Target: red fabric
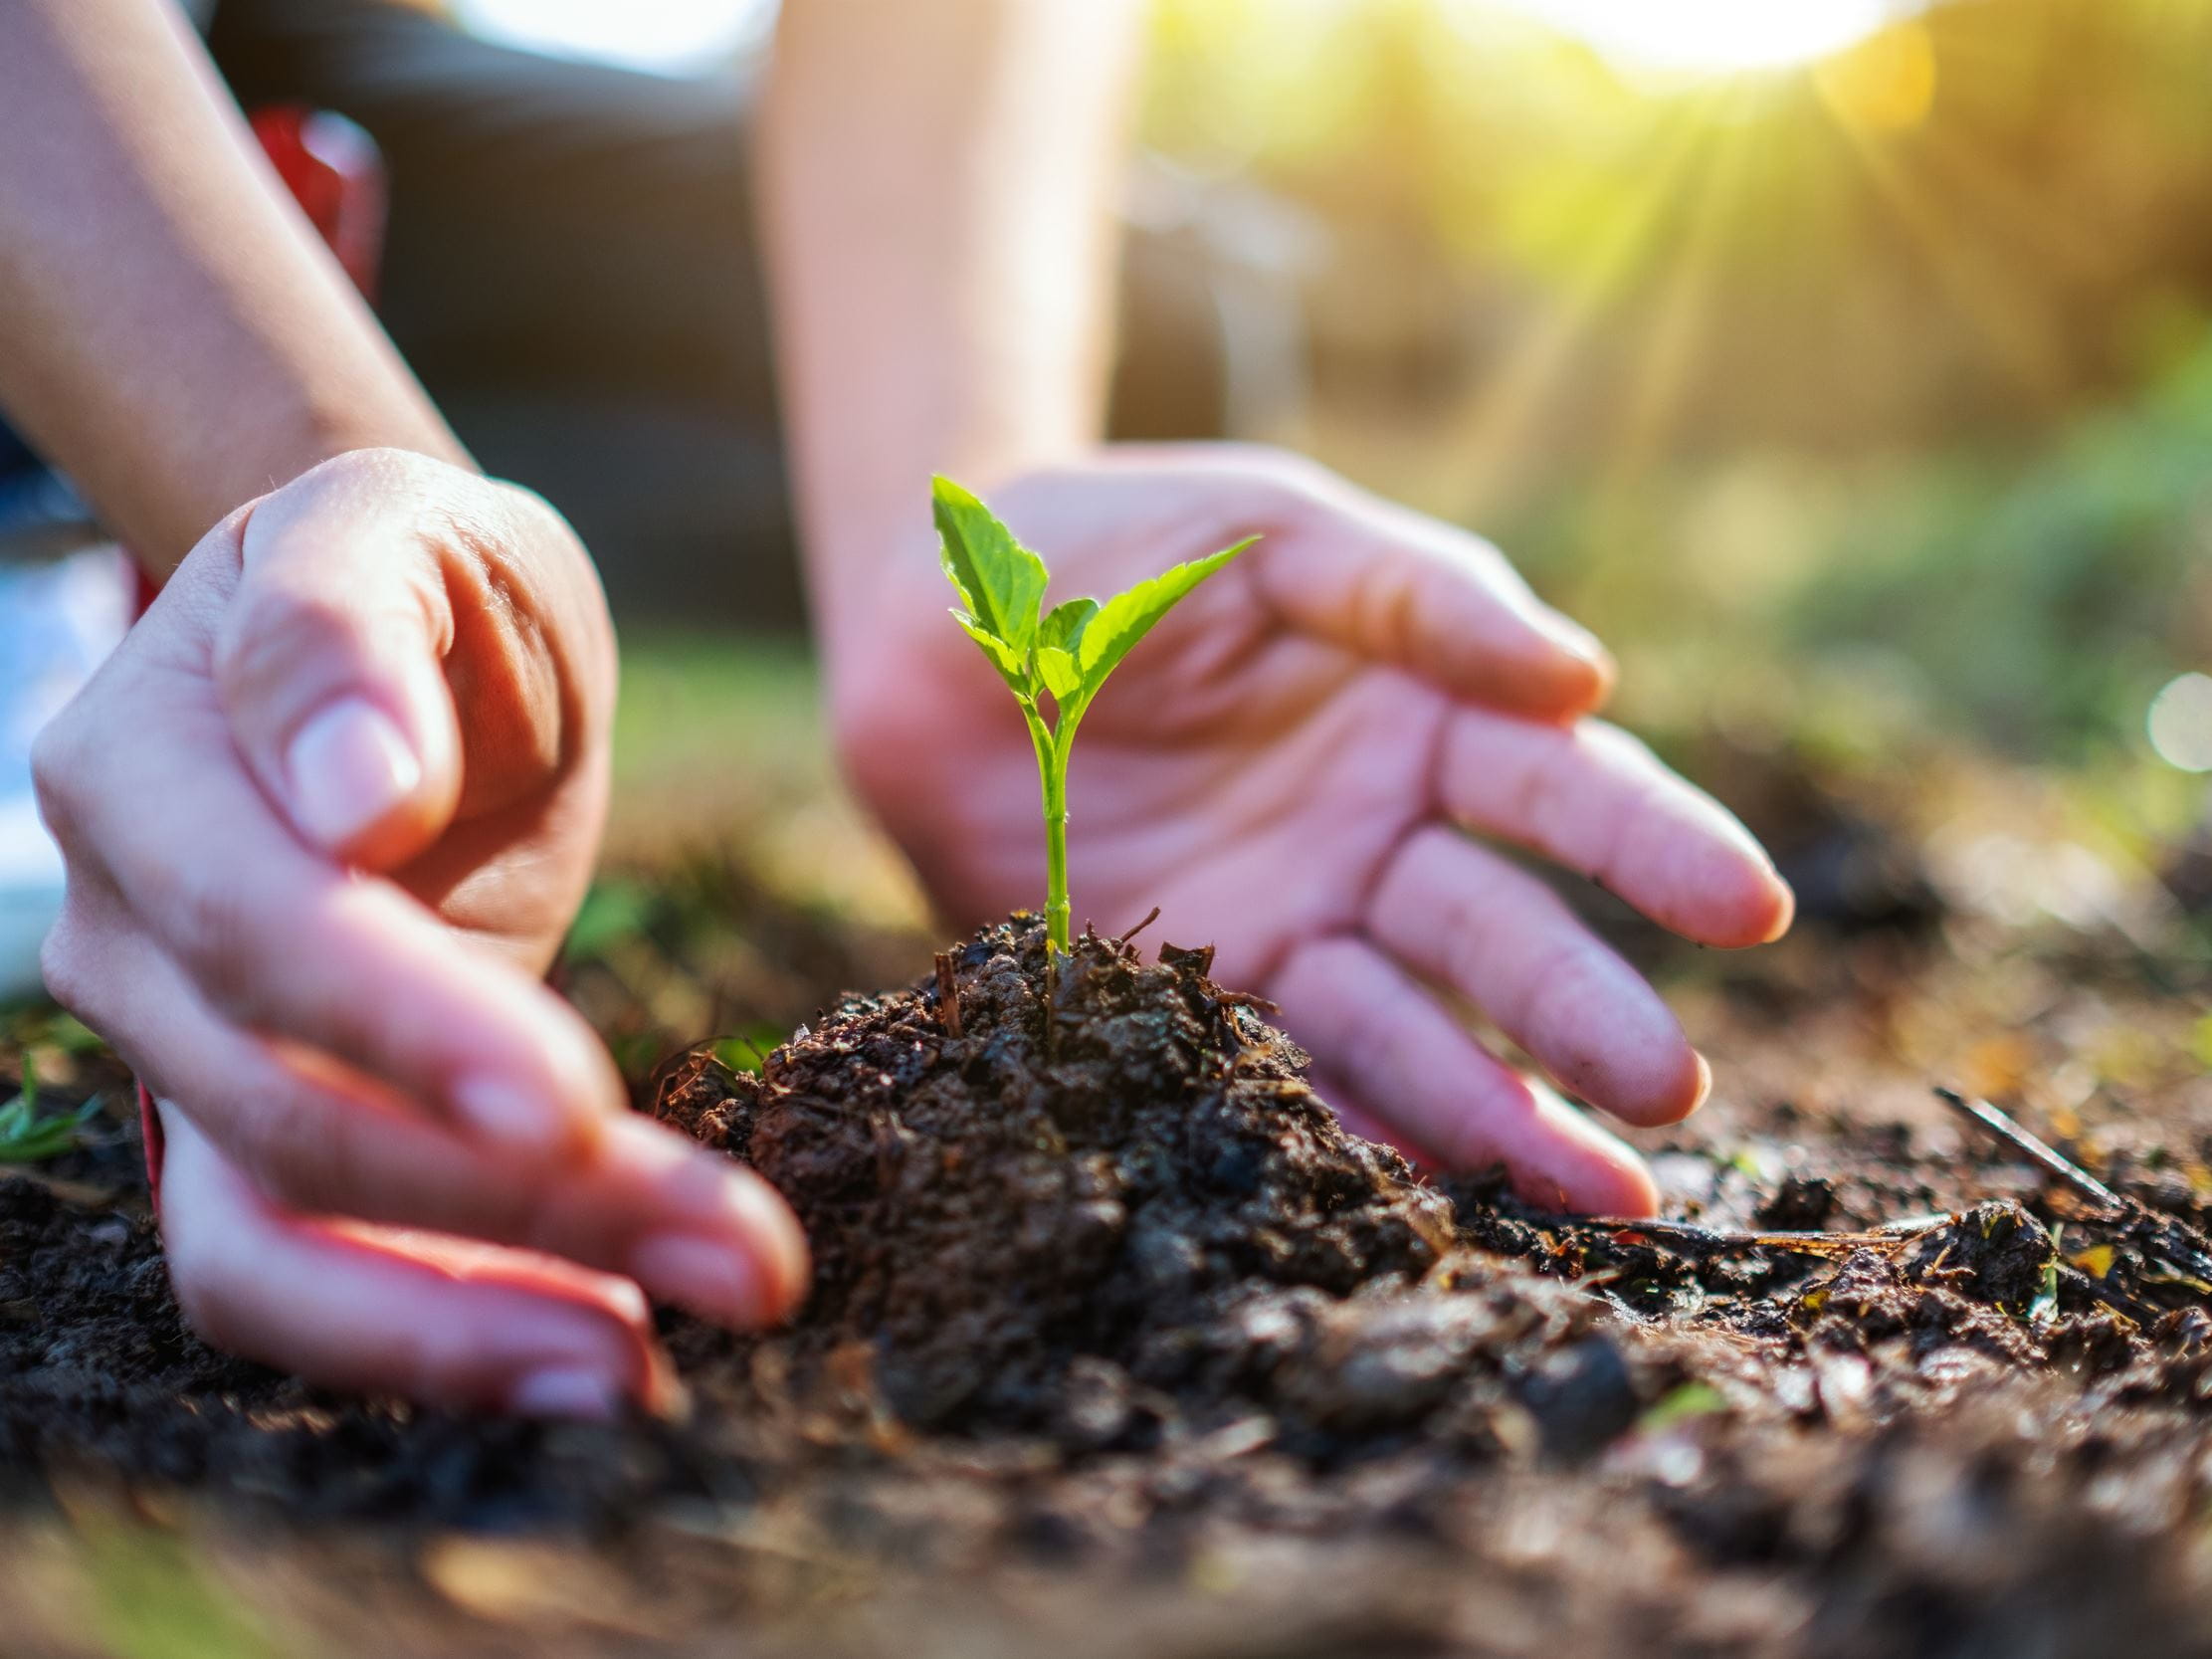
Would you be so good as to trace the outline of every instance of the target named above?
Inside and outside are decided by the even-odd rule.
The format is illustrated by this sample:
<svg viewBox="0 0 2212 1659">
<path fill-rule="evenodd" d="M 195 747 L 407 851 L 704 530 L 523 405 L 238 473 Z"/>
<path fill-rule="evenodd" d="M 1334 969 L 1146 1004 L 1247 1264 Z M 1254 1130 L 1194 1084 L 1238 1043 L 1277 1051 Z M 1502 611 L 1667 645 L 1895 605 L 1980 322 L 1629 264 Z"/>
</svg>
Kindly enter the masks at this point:
<svg viewBox="0 0 2212 1659">
<path fill-rule="evenodd" d="M 343 116 L 285 104 L 261 108 L 251 116 L 251 126 L 279 177 L 364 298 L 374 299 L 386 217 L 386 193 L 383 167 L 375 142 L 365 130 Z"/>
<path fill-rule="evenodd" d="M 153 1098 L 142 1083 L 137 1083 L 136 1090 L 140 1114 L 142 1138 L 152 1208 L 157 1219 L 160 1213 L 161 1175 L 165 1151 L 165 1136 Z"/>
<path fill-rule="evenodd" d="M 371 135 L 345 117 L 297 105 L 276 105 L 256 110 L 250 125 L 279 177 L 363 296 L 373 300 L 385 224 L 386 192 L 382 160 Z M 152 1204 L 158 1216 L 165 1140 L 153 1098 L 141 1082 L 136 1086 Z M 134 562 L 135 614 L 143 616 L 159 589 Z"/>
</svg>

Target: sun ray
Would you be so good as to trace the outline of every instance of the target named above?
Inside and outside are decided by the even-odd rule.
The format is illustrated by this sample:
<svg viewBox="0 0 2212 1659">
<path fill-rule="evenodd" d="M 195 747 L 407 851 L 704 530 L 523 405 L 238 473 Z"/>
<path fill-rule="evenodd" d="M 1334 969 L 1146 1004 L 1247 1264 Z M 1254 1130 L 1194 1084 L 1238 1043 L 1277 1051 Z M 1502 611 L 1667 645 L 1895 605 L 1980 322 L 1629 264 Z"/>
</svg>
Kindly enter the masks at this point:
<svg viewBox="0 0 2212 1659">
<path fill-rule="evenodd" d="M 1918 249 L 1960 316 L 1972 326 L 1994 362 L 2043 413 L 2054 414 L 2062 407 L 2069 376 L 2066 350 L 2051 319 L 2037 308 L 2033 291 L 2015 262 L 1997 269 L 1988 250 L 1960 232 L 1955 205 L 1931 192 L 1924 181 L 1902 164 L 1896 152 L 1878 138 L 1840 119 L 1836 124 L 1878 194 Z"/>
<path fill-rule="evenodd" d="M 1540 437 L 1540 413 L 1594 327 L 1640 276 L 1650 249 L 1678 208 L 1682 183 L 1695 170 L 1701 150 L 1714 139 L 1711 128 L 1685 103 L 1666 109 L 1639 191 L 1617 215 L 1609 236 L 1525 329 L 1504 360 L 1486 377 L 1452 425 L 1452 437 L 1443 449 L 1465 469 L 1457 488 L 1463 520 L 1479 519 L 1505 480 L 1517 477 L 1528 468 L 1530 446 Z"/>
<path fill-rule="evenodd" d="M 1498 4 L 1584 39 L 1609 58 L 1628 67 L 1675 74 L 1725 75 L 1781 69 L 1809 63 L 1873 35 L 1898 18 L 1917 10 L 1926 0 L 1672 0 L 1667 4 L 1618 0 L 1474 0 L 1481 4 Z"/>
<path fill-rule="evenodd" d="M 1733 117 L 1757 99 L 1757 88 L 1722 83 L 1712 94 L 1724 106 L 1710 113 L 1713 138 L 1701 157 L 1678 235 L 1654 286 L 1657 295 L 1631 370 L 1607 475 L 1624 478 L 1634 475 L 1660 444 L 1709 321 L 1719 250 L 1742 202 L 1747 163 L 1757 138 L 1749 125 Z"/>
<path fill-rule="evenodd" d="M 1993 234 L 2009 239 L 2027 261 L 2072 279 L 2104 279 L 2124 272 L 2130 253 L 2072 214 L 2061 211 L 2028 178 L 2006 168 L 1957 130 L 1935 129 L 1916 152 L 1950 202 L 1968 203 Z"/>
</svg>

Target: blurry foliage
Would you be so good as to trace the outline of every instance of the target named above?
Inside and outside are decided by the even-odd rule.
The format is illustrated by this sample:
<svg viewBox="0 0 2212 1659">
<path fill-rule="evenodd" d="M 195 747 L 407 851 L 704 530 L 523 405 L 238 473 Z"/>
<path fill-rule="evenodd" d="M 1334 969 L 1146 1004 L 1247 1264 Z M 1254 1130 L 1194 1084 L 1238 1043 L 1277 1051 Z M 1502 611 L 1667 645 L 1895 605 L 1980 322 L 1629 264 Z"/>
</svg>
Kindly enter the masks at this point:
<svg viewBox="0 0 2212 1659">
<path fill-rule="evenodd" d="M 267 1659 L 280 1651 L 256 1613 L 227 1585 L 219 1580 L 186 1540 L 167 1532 L 101 1515 L 80 1515 L 80 1551 L 88 1582 L 86 1634 L 111 1659 Z"/>
<path fill-rule="evenodd" d="M 37 1065 L 32 1053 L 26 1052 L 21 1062 L 21 1084 L 15 1097 L 0 1104 L 0 1165 L 43 1161 L 75 1148 L 83 1127 L 99 1111 L 99 1100 L 88 1101 L 73 1111 L 41 1112 Z"/>
<path fill-rule="evenodd" d="M 1506 535 L 1524 567 L 1625 652 L 1627 691 L 1639 719 L 1666 728 L 1715 723 L 1756 744 L 1798 731 L 1845 761 L 1926 737 L 1970 737 L 2024 760 L 2089 761 L 2118 744 L 2142 755 L 2141 723 L 2151 698 L 2167 679 L 2212 657 L 2212 591 L 2205 559 L 2212 530 L 2212 346 L 2123 402 L 2083 418 L 2032 453 L 1995 455 L 1966 448 L 1818 464 L 1769 450 L 1590 489 L 1566 488 L 1513 522 Z"/>
<path fill-rule="evenodd" d="M 2212 655 L 2212 621 L 2203 571 L 2212 543 L 2212 350 L 2205 350 L 2128 403 L 2089 417 L 2028 466 L 2002 470 L 1966 461 L 1909 467 L 1838 528 L 1834 553 L 1789 609 L 1795 637 L 1879 641 L 1911 659 L 1948 709 L 2017 755 L 2081 759 L 2092 748 L 2138 736 L 2144 710 L 2160 684 Z"/>
<path fill-rule="evenodd" d="M 1692 450 L 1755 440 L 1861 446 L 2043 424 L 2134 375 L 2212 284 L 2212 7 L 2201 0 L 1950 0 L 1824 64 L 1704 80 L 1642 73 L 1484 0 L 1163 0 L 1144 129 L 1155 147 L 1203 175 L 1256 185 L 1312 211 L 1332 251 L 1310 280 L 1324 400 L 1358 404 L 1356 429 L 1379 403 L 1455 425 L 1446 442 L 1510 447 L 1509 487 L 1639 446 Z M 1445 476 L 1410 482 L 1432 508 L 1466 507 Z"/>
<path fill-rule="evenodd" d="M 2212 450 L 2212 0 L 1947 0 L 1832 59 L 1795 69 L 1700 78 L 1638 70 L 1483 0 L 1163 0 L 1144 130 L 1155 147 L 1219 189 L 1260 189 L 1308 213 L 1325 251 L 1305 275 L 1315 370 L 1298 439 L 1362 482 L 1494 534 L 1541 588 L 1612 643 L 1623 660 L 1622 717 L 1733 802 L 1748 754 L 1929 834 L 1972 804 L 1984 828 L 2083 842 L 2118 869 L 2156 867 L 2203 813 L 2204 783 L 2155 759 L 2142 733 L 2148 703 L 2165 681 L 2212 658 L 2212 574 L 2205 573 Z"/>
</svg>

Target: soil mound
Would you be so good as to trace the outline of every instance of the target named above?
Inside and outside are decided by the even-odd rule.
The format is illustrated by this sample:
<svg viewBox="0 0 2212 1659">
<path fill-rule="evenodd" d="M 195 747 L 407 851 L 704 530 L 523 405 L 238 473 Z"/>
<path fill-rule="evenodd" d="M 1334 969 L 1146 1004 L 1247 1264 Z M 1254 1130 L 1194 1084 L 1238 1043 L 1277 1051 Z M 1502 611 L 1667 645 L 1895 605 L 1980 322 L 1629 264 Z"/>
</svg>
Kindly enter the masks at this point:
<svg viewBox="0 0 2212 1659">
<path fill-rule="evenodd" d="M 1209 979 L 1210 952 L 1165 947 L 1149 962 L 1127 941 L 1085 935 L 1048 975 L 1041 924 L 1019 916 L 946 954 L 937 977 L 887 995 L 850 998 L 747 1075 L 695 1056 L 664 1089 L 662 1113 L 758 1168 L 795 1204 L 815 1249 L 817 1279 L 794 1346 L 800 1366 L 835 1365 L 849 1381 L 861 1354 L 900 1420 L 926 1430 L 1046 1430 L 1092 1447 L 1146 1445 L 1166 1427 L 1203 1429 L 1260 1407 L 1322 1457 L 1350 1441 L 1448 1419 L 1453 1440 L 1493 1436 L 1501 1408 L 1628 1421 L 1639 1393 L 1626 1362 L 1595 1330 L 1597 1305 L 1463 1248 L 1453 1204 L 1388 1148 L 1347 1134 L 1302 1076 L 1306 1058 L 1244 998 Z M 1535 1361 L 1569 1348 L 1592 1381 L 1565 1391 Z"/>
</svg>

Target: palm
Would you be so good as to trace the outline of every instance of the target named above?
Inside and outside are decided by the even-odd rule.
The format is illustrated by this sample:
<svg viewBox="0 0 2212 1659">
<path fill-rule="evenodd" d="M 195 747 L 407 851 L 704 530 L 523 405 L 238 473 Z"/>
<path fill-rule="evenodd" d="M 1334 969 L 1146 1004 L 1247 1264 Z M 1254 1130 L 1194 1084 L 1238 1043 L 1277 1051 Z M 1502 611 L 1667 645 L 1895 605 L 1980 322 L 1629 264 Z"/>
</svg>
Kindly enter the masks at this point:
<svg viewBox="0 0 2212 1659">
<path fill-rule="evenodd" d="M 1134 653 L 1086 721 L 1071 769 L 1071 883 L 1076 919 L 1115 932 L 1159 906 L 1166 937 L 1215 943 L 1223 981 L 1263 989 L 1297 943 L 1351 927 L 1360 901 L 1395 846 L 1424 815 L 1430 795 L 1428 764 L 1446 701 L 1404 677 L 1272 624 L 1250 598 L 1251 574 L 1232 565 Z M 1036 903 L 1044 878 L 1035 822 L 1035 767 L 1019 724 L 994 703 L 965 728 L 973 738 L 941 758 L 964 782 L 975 821 L 947 844 L 929 879 L 966 920 Z"/>
<path fill-rule="evenodd" d="M 1608 726 L 1578 718 L 1602 690 L 1602 673 L 1479 545 L 1294 472 L 1214 456 L 1111 463 L 1022 481 L 996 505 L 1057 569 L 1055 597 L 1106 591 L 1254 531 L 1262 543 L 1200 589 L 1129 657 L 1082 727 L 1069 782 L 1074 919 L 1119 930 L 1159 905 L 1163 937 L 1217 945 L 1220 978 L 1279 999 L 1292 1032 L 1314 1053 L 1332 1101 L 1391 1124 L 1415 1147 L 1454 1161 L 1505 1159 L 1535 1195 L 1613 1210 L 1648 1203 L 1650 1187 L 1627 1150 L 1486 1057 L 1425 988 L 1433 982 L 1474 1001 L 1571 1091 L 1639 1123 L 1677 1118 L 1703 1094 L 1703 1071 L 1663 1004 L 1530 877 L 1459 833 L 1471 827 L 1519 842 L 1602 880 L 1667 924 L 1712 943 L 1769 937 L 1786 914 L 1786 893 L 1733 821 Z M 965 923 L 1042 902 L 1044 876 L 1035 766 L 1016 710 L 973 648 L 926 606 L 906 605 L 915 617 L 841 704 L 854 772 L 948 913 Z"/>
</svg>

